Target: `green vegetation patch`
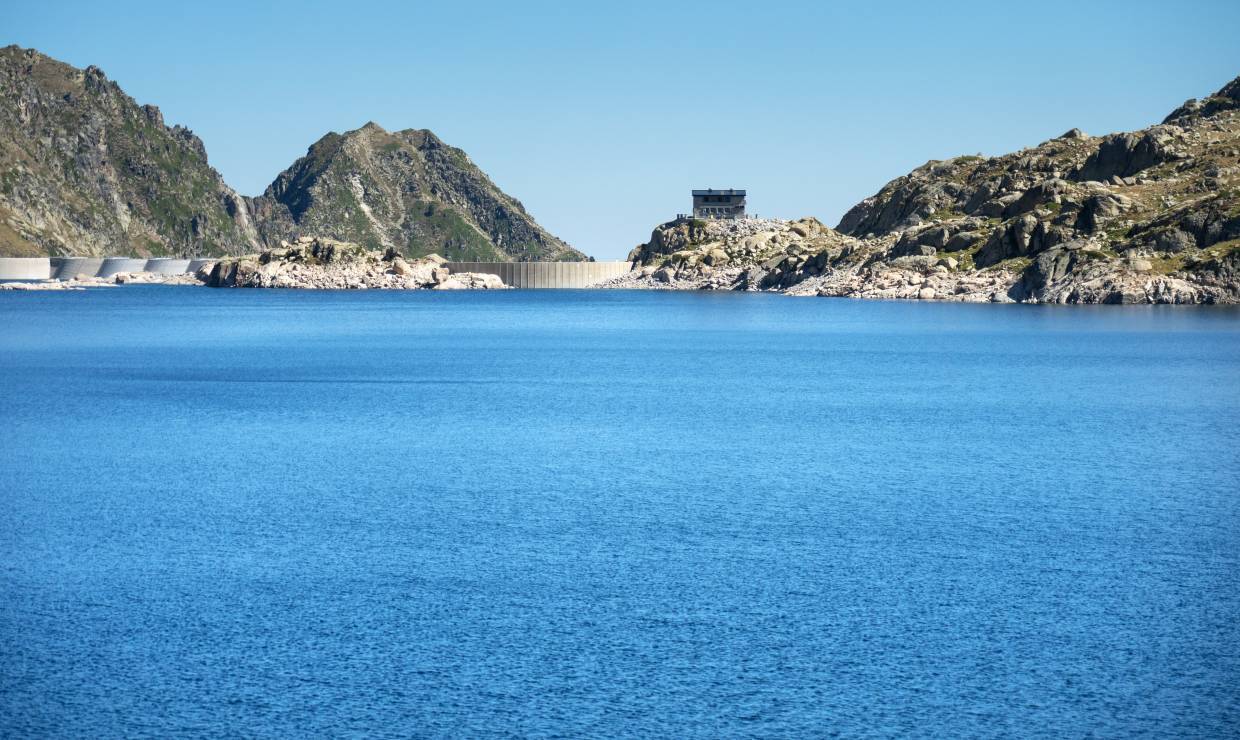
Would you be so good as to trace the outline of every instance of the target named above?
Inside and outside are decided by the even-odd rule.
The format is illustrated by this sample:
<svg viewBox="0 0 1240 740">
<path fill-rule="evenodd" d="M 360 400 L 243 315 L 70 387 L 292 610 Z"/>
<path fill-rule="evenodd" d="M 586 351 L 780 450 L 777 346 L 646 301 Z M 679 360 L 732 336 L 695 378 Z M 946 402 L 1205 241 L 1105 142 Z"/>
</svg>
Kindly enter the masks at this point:
<svg viewBox="0 0 1240 740">
<path fill-rule="evenodd" d="M 23 238 L 4 221 L 0 219 L 0 256 L 11 257 L 22 257 L 41 256 L 45 253 L 39 246 Z"/>
<path fill-rule="evenodd" d="M 928 216 L 928 220 L 941 221 L 948 221 L 966 218 L 965 214 L 952 208 L 937 209 Z"/>
<path fill-rule="evenodd" d="M 945 253 L 941 256 L 955 258 L 958 264 L 957 269 L 964 271 L 972 271 L 977 269 L 975 262 L 975 255 L 984 245 L 987 240 L 984 239 L 967 248 L 956 252 Z"/>
<path fill-rule="evenodd" d="M 454 261 L 511 261 L 511 256 L 503 253 L 494 246 L 489 239 L 475 228 L 456 210 L 432 201 L 418 201 L 408 214 L 406 228 L 411 232 L 406 245 L 408 256 L 419 257 L 434 253 Z"/>
<path fill-rule="evenodd" d="M 1032 258 L 1022 256 L 1006 259 L 982 269 L 985 271 L 990 271 L 1007 270 L 1018 273 L 1023 272 L 1032 264 Z"/>
<path fill-rule="evenodd" d="M 1168 275 L 1182 271 L 1185 267 L 1189 260 L 1184 254 L 1174 254 L 1173 255 L 1159 256 L 1149 258 L 1152 267 L 1152 271 L 1157 274 Z"/>
<path fill-rule="evenodd" d="M 1102 236 L 1107 242 L 1114 243 L 1122 242 L 1127 240 L 1132 236 L 1133 227 L 1120 225 L 1111 227 L 1102 231 Z"/>
</svg>

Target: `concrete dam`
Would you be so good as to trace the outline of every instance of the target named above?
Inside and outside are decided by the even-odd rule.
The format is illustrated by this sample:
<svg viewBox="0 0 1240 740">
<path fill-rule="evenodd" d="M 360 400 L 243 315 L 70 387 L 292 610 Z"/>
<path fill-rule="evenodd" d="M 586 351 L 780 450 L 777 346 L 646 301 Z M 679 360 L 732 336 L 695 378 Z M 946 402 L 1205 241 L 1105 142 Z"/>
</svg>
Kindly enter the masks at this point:
<svg viewBox="0 0 1240 740">
<path fill-rule="evenodd" d="M 575 289 L 586 288 L 626 274 L 633 268 L 632 263 L 625 261 L 603 262 L 447 262 L 446 267 L 453 273 L 471 272 L 496 275 L 509 287 L 524 289 Z"/>
<path fill-rule="evenodd" d="M 35 258 L 0 258 L 0 281 L 19 281 L 70 280 L 78 276 L 110 278 L 121 272 L 149 272 L 163 274 L 178 274 L 194 272 L 214 259 L 96 257 L 39 257 Z M 587 288 L 628 273 L 634 265 L 626 261 L 602 262 L 449 262 L 444 265 L 453 273 L 473 272 L 496 275 L 508 286 L 520 289 L 576 289 Z"/>
<path fill-rule="evenodd" d="M 215 263 L 215 259 L 99 257 L 34 257 L 30 258 L 0 258 L 0 281 L 25 281 L 70 280 L 80 275 L 92 278 L 98 277 L 107 278 L 122 272 L 147 272 L 173 275 L 193 272 L 205 265 Z"/>
</svg>

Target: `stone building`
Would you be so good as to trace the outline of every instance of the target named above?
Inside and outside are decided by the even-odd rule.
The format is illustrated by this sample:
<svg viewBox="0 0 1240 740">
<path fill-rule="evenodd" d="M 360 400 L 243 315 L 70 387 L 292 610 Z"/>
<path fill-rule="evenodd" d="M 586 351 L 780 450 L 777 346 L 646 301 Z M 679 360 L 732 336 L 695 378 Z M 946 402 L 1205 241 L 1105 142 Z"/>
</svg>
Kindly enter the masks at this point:
<svg viewBox="0 0 1240 740">
<path fill-rule="evenodd" d="M 706 189 L 692 191 L 693 201 L 693 217 L 706 219 L 711 218 L 734 219 L 742 219 L 746 217 L 745 209 L 746 205 L 746 191 L 734 189 Z"/>
</svg>

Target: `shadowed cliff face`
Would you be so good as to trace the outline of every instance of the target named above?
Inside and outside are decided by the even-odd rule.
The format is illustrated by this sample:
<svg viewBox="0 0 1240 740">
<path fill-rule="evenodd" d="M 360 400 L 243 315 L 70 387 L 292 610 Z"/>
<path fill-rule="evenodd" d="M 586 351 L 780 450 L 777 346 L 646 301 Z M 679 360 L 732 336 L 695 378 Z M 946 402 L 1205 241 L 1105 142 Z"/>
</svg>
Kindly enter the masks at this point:
<svg viewBox="0 0 1240 740">
<path fill-rule="evenodd" d="M 392 249 L 412 257 L 438 253 L 452 259 L 489 261 L 578 260 L 586 257 L 542 229 L 526 212 L 520 202 L 500 191 L 463 151 L 446 145 L 428 130 L 408 130 L 389 133 L 372 122 L 346 134 L 331 133 L 319 140 L 252 204 L 264 236 L 269 242 L 312 234 L 350 241 L 375 249 Z"/>
<path fill-rule="evenodd" d="M 244 202 L 209 165 L 203 143 L 183 126 L 167 127 L 157 107 L 139 105 L 95 67 L 80 70 L 33 51 L 10 46 L 0 50 L 0 255 L 78 254 L 169 255 L 239 253 L 254 250 L 260 242 Z"/>
<path fill-rule="evenodd" d="M 434 253 L 467 260 L 578 260 L 586 257 L 540 227 L 517 200 L 501 192 L 461 150 L 446 145 L 427 130 L 388 132 L 373 123 L 351 132 L 327 134 L 255 199 L 241 197 L 208 165 L 204 144 L 185 127 L 166 127 L 157 107 L 140 106 L 94 66 L 82 71 L 33 51 L 10 46 L 0 53 L 0 255 L 236 255 L 257 252 L 298 236 L 319 235 L 418 256 Z"/>
</svg>

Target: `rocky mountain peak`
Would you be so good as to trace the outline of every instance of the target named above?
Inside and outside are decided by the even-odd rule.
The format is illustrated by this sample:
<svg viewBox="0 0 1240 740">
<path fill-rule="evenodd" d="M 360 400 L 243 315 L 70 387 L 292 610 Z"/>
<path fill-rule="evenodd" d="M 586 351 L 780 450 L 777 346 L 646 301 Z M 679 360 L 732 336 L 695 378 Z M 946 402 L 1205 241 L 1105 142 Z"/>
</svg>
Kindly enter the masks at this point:
<svg viewBox="0 0 1240 740">
<path fill-rule="evenodd" d="M 312 234 L 418 256 L 437 252 L 454 257 L 491 260 L 585 259 L 583 255 L 542 229 L 517 200 L 502 192 L 461 150 L 448 146 L 430 131 L 412 129 L 391 133 L 371 120 L 356 130 L 322 136 L 258 198 L 246 199 L 235 193 L 209 165 L 205 145 L 188 127 L 167 125 L 158 106 L 138 104 L 96 66 L 78 69 L 28 49 L 12 46 L 0 48 L 0 255 L 53 254 L 211 255 L 248 253 L 299 235 Z"/>
<path fill-rule="evenodd" d="M 540 228 L 517 200 L 503 193 L 462 151 L 443 142 L 427 129 L 412 129 L 390 132 L 371 121 L 356 130 L 325 135 L 253 202 L 266 241 L 272 242 L 309 233 L 358 243 L 372 249 L 393 249 L 412 257 L 435 253 L 461 259 L 510 261 L 585 259 L 583 255 Z"/>
<path fill-rule="evenodd" d="M 1150 300 L 1236 300 L 1240 290 L 1233 278 L 1240 260 L 1240 77 L 1205 100 L 1188 102 L 1162 123 L 1139 131 L 1089 137 L 1075 129 L 1037 146 L 999 157 L 964 157 L 929 163 L 893 181 L 846 213 L 837 228 L 843 233 L 866 239 L 892 239 L 878 260 L 949 259 L 963 266 L 1022 274 L 1012 296 L 1040 300 L 1129 300 L 1143 279 L 1163 292 L 1141 294 Z M 1088 291 L 1080 286 L 1094 280 Z"/>
<path fill-rule="evenodd" d="M 158 107 L 138 104 L 96 66 L 80 70 L 31 50 L 13 46 L 0 49 L 0 254 L 50 254 L 183 255 L 251 251 L 259 242 L 243 203 L 208 164 L 203 143 L 186 128 L 167 126 Z"/>
<path fill-rule="evenodd" d="M 1203 100 L 1190 99 L 1170 114 L 1164 119 L 1163 124 L 1210 117 L 1224 111 L 1240 109 L 1240 77 L 1237 77 L 1215 93 Z"/>
</svg>

